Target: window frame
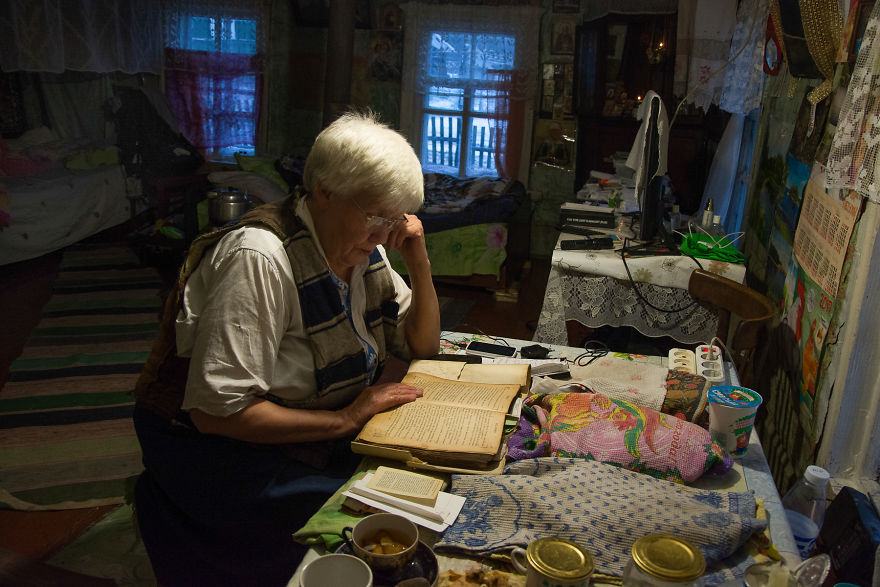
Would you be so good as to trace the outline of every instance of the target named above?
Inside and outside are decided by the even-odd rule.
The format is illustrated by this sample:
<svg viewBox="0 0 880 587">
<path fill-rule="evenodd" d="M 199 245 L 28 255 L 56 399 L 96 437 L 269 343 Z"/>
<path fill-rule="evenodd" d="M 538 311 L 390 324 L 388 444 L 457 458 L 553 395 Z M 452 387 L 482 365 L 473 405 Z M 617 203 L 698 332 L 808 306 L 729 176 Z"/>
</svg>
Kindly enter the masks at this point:
<svg viewBox="0 0 880 587">
<path fill-rule="evenodd" d="M 431 40 L 431 31 L 447 31 L 509 35 L 515 38 L 517 44 L 514 67 L 528 88 L 513 98 L 520 102 L 521 121 L 519 115 L 514 119 L 521 124 L 521 146 L 518 153 L 519 165 L 515 178 L 527 185 L 532 135 L 532 119 L 534 115 L 535 92 L 539 84 L 539 72 L 537 66 L 539 59 L 538 43 L 540 24 L 544 9 L 538 6 L 513 6 L 501 12 L 494 6 L 440 5 L 429 5 L 418 3 L 402 4 L 405 13 L 407 34 L 404 48 L 400 116 L 400 130 L 409 140 L 420 156 L 424 129 L 423 116 L 426 110 L 426 91 L 417 89 L 421 83 L 417 71 L 421 63 L 420 57 L 428 52 L 424 49 Z M 432 172 L 423 165 L 424 173 Z M 472 119 L 475 113 L 471 111 L 467 113 Z M 491 82 L 485 86 L 492 90 Z M 511 157 L 517 154 L 506 153 Z"/>
<path fill-rule="evenodd" d="M 211 6 L 203 6 L 166 16 L 164 47 L 178 51 L 208 54 L 221 54 L 245 56 L 260 59 L 264 58 L 262 51 L 261 30 L 266 24 L 261 10 L 247 7 L 218 4 L 215 11 Z M 218 91 L 229 92 L 233 97 L 240 96 L 253 103 L 250 113 L 230 113 L 231 116 L 245 120 L 254 127 L 253 144 L 238 144 L 225 147 L 204 146 L 202 150 L 209 161 L 235 163 L 235 154 L 254 155 L 260 150 L 261 141 L 264 141 L 265 79 L 262 69 L 235 75 L 233 79 L 252 78 L 247 89 L 231 88 L 224 90 L 203 89 L 213 94 Z M 254 29 L 253 38 L 242 41 L 231 36 L 236 29 L 236 21 L 248 21 Z M 210 30 L 213 34 L 209 37 L 197 37 L 194 47 L 192 32 L 196 29 L 193 19 L 206 19 Z M 217 78 L 218 71 L 195 75 L 205 75 L 210 78 Z M 202 132 L 208 133 L 206 126 L 209 121 L 205 119 Z M 242 51 L 242 44 L 247 44 L 246 51 Z M 230 35 L 225 39 L 224 34 Z"/>
<path fill-rule="evenodd" d="M 442 90 L 437 92 L 428 91 L 424 94 L 421 105 L 421 139 L 418 145 L 418 154 L 425 172 L 445 173 L 463 178 L 489 176 L 498 176 L 498 170 L 494 160 L 497 146 L 492 135 L 498 131 L 493 123 L 494 110 L 489 108 L 490 103 L 494 100 L 509 98 L 509 93 L 498 87 L 498 81 L 490 78 L 491 72 L 499 70 L 487 68 L 481 70 L 486 73 L 486 78 L 475 77 L 473 67 L 469 67 L 471 74 L 468 78 L 455 78 L 427 75 L 426 79 L 430 81 L 430 89 Z M 427 145 L 431 135 L 427 135 L 427 127 L 432 116 L 440 117 L 459 118 L 461 122 L 457 138 L 457 166 L 448 166 L 425 162 Z M 475 161 L 477 147 L 472 138 L 475 121 L 480 119 L 488 121 L 487 127 L 490 133 L 489 142 L 492 147 L 492 157 L 491 168 L 471 163 Z M 488 33 L 470 30 L 444 30 L 452 27 L 431 27 L 429 43 L 433 43 L 433 36 L 447 34 L 468 36 L 470 45 L 478 49 L 478 36 L 489 35 L 511 37 L 516 44 L 516 34 L 501 32 Z M 442 96 L 445 89 L 460 91 L 461 109 L 446 109 L 430 106 L 431 96 Z M 475 106 L 483 99 L 487 107 L 484 111 L 478 111 Z M 430 50 L 426 55 L 426 59 L 431 59 L 433 54 Z M 503 64 L 508 68 L 513 68 L 516 64 Z M 469 56 L 473 66 L 474 56 Z M 478 173 L 481 169 L 487 172 Z M 449 169 L 456 169 L 454 173 Z"/>
</svg>

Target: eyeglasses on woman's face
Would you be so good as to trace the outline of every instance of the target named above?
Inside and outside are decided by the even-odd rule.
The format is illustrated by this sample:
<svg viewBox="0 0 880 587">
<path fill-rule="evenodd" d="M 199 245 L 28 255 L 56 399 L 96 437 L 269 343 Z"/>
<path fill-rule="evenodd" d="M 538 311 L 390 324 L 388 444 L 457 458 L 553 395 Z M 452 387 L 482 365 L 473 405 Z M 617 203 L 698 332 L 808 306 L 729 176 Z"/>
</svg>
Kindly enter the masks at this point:
<svg viewBox="0 0 880 587">
<path fill-rule="evenodd" d="M 367 213 L 355 198 L 351 197 L 349 201 L 353 202 L 360 212 L 364 215 L 366 226 L 371 230 L 394 230 L 406 223 L 406 217 L 402 215 L 396 218 L 388 218 Z"/>
</svg>

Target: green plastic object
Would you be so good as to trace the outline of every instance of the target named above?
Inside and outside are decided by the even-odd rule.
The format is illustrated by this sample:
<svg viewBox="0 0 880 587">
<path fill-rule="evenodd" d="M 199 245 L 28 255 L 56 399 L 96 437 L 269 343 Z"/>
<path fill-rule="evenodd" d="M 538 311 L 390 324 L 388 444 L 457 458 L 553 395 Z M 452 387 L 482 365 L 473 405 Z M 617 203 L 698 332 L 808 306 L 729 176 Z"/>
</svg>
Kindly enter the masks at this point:
<svg viewBox="0 0 880 587">
<path fill-rule="evenodd" d="M 680 246 L 680 249 L 683 254 L 695 257 L 740 264 L 744 263 L 744 255 L 725 237 L 714 237 L 706 234 L 694 233 L 688 233 L 684 237 Z"/>
</svg>

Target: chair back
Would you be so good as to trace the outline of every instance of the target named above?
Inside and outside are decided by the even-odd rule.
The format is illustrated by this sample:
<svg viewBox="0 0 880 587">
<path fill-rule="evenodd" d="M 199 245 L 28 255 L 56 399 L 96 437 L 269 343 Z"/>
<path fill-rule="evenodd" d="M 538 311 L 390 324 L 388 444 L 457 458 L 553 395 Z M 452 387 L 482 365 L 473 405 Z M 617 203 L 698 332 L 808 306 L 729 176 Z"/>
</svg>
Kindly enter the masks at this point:
<svg viewBox="0 0 880 587">
<path fill-rule="evenodd" d="M 693 271 L 689 281 L 688 290 L 691 297 L 703 305 L 711 307 L 719 317 L 716 336 L 730 352 L 738 372 L 741 385 L 753 389 L 756 358 L 761 346 L 766 342 L 770 324 L 776 314 L 776 307 L 770 299 L 749 287 L 719 275 L 700 269 Z M 732 316 L 736 319 L 734 330 L 730 333 Z"/>
</svg>

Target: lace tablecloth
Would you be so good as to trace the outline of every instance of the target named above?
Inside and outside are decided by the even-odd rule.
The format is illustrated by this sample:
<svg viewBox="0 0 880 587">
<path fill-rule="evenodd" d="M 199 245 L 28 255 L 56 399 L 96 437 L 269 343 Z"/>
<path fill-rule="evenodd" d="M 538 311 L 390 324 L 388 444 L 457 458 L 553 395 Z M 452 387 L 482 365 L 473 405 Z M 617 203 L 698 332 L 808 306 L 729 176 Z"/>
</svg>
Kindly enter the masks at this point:
<svg viewBox="0 0 880 587">
<path fill-rule="evenodd" d="M 558 246 L 553 255 L 544 301 L 534 340 L 551 344 L 568 345 L 565 321 L 573 320 L 592 328 L 604 326 L 630 326 L 647 336 L 669 336 L 682 343 L 695 344 L 710 341 L 717 329 L 717 317 L 714 312 L 696 303 L 687 292 L 690 275 L 698 266 L 694 260 L 685 256 L 660 256 L 627 258 L 626 266 L 617 251 L 561 251 Z M 744 280 L 745 266 L 700 259 L 702 268 L 739 282 Z"/>
</svg>

